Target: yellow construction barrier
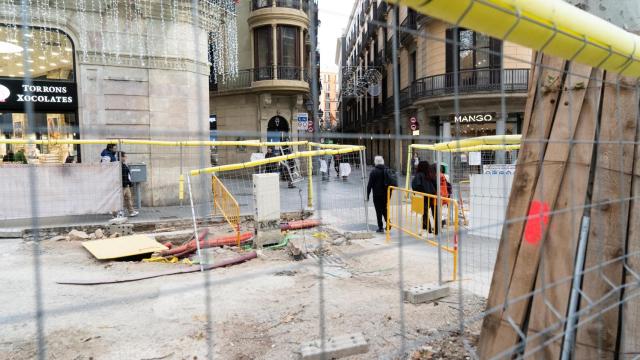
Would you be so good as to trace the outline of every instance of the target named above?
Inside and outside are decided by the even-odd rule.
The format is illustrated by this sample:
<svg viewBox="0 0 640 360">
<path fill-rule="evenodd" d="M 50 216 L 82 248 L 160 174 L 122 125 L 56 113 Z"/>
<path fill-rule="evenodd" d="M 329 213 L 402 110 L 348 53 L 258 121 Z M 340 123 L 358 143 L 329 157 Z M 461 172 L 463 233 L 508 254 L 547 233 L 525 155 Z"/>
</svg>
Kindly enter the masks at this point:
<svg viewBox="0 0 640 360">
<path fill-rule="evenodd" d="M 212 189 L 214 204 L 214 214 L 217 209 L 231 227 L 235 233 L 237 238 L 237 245 L 240 246 L 240 208 L 238 203 L 218 177 L 212 175 Z"/>
<path fill-rule="evenodd" d="M 433 144 L 411 144 L 408 146 L 407 159 L 407 174 L 405 188 L 409 190 L 413 165 L 413 154 L 415 150 L 429 150 L 443 152 L 467 152 L 490 151 L 508 151 L 519 150 L 522 139 L 522 135 L 495 135 L 493 136 L 487 136 L 463 139 Z"/>
<path fill-rule="evenodd" d="M 347 146 L 339 149 L 331 150 L 314 150 L 299 152 L 258 160 L 248 162 L 224 165 L 200 169 L 191 170 L 190 175 L 195 176 L 203 174 L 208 174 L 250 168 L 294 159 L 301 158 L 307 158 L 325 155 L 347 154 L 348 153 L 356 152 L 366 149 L 362 146 Z"/>
<path fill-rule="evenodd" d="M 632 77 L 640 77 L 640 37 L 624 30 L 600 18 L 561 0 L 428 0 L 390 0 L 413 8 L 422 14 L 486 34 L 496 38 L 508 41 L 558 57 Z"/>
<path fill-rule="evenodd" d="M 440 246 L 442 250 L 453 255 L 453 280 L 456 280 L 457 273 L 459 225 L 458 220 L 458 204 L 455 200 L 450 198 L 440 197 L 442 208 L 446 207 L 445 221 L 442 225 L 442 211 L 436 211 L 438 200 L 437 196 L 396 187 L 388 187 L 387 198 L 386 238 L 389 243 L 391 230 L 395 229 L 435 247 Z M 437 238 L 435 233 L 439 233 L 439 239 Z"/>
</svg>

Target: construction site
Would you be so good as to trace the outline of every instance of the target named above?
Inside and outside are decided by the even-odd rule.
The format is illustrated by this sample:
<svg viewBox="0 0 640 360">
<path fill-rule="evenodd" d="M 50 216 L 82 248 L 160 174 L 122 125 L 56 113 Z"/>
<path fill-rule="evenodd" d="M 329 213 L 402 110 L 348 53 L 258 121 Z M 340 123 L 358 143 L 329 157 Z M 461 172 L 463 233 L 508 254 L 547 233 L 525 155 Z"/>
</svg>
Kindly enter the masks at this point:
<svg viewBox="0 0 640 360">
<path fill-rule="evenodd" d="M 0 244 L 0 281 L 0 359 L 565 359 L 640 359 L 640 73 L 640 5 L 631 0 L 442 0 L 356 1 L 338 46 L 340 97 L 320 95 L 319 64 L 306 56 L 318 50 L 319 24 L 342 11 L 327 8 L 321 22 L 317 1 L 253 1 L 249 4 L 225 0 L 88 4 L 83 1 L 30 4 L 0 1 L 0 53 L 23 61 L 0 67 Z M 237 37 L 245 21 L 255 50 L 251 71 L 239 69 L 246 46 Z M 447 73 L 419 78 L 414 74 L 437 65 L 429 57 L 433 49 L 441 49 Z M 258 104 L 256 128 L 243 129 L 250 118 L 254 99 Z M 2 74 L 21 70 L 21 78 Z"/>
</svg>

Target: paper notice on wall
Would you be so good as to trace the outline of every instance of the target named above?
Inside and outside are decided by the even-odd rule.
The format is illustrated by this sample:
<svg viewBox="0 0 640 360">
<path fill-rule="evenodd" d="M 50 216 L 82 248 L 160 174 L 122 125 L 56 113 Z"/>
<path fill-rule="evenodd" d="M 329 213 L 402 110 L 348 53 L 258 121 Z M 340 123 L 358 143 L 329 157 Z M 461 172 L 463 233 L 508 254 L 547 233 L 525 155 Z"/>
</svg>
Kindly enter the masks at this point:
<svg viewBox="0 0 640 360">
<path fill-rule="evenodd" d="M 469 165 L 472 166 L 478 166 L 482 164 L 482 161 L 481 152 L 470 152 L 469 155 Z"/>
</svg>

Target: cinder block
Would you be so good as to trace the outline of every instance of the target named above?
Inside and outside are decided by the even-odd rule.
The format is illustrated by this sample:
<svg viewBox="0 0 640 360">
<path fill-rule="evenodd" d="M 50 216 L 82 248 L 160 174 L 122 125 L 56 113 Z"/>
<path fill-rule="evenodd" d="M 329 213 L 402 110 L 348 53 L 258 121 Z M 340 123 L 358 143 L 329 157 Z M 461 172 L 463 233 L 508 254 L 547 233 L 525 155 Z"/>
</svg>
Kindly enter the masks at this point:
<svg viewBox="0 0 640 360">
<path fill-rule="evenodd" d="M 322 352 L 321 345 L 321 340 L 315 340 L 301 345 L 301 359 L 309 360 L 324 359 L 336 359 L 354 355 L 367 353 L 369 349 L 369 345 L 362 333 L 355 333 L 351 334 L 343 335 L 327 339 L 325 343 L 325 348 Z"/>
<path fill-rule="evenodd" d="M 449 288 L 447 285 L 427 284 L 425 285 L 416 286 L 404 291 L 404 300 L 408 302 L 413 304 L 426 303 L 445 297 L 449 295 Z"/>
<path fill-rule="evenodd" d="M 107 234 L 110 236 L 116 233 L 120 234 L 122 236 L 132 235 L 133 233 L 133 224 L 108 224 L 105 229 L 106 229 Z"/>
</svg>

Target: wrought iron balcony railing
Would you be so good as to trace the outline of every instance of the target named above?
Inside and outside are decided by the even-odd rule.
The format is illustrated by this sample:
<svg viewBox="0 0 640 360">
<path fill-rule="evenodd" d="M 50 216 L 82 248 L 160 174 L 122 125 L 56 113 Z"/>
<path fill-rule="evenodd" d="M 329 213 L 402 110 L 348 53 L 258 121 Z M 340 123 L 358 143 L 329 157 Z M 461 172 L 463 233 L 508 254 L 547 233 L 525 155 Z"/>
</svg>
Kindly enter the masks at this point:
<svg viewBox="0 0 640 360">
<path fill-rule="evenodd" d="M 504 69 L 501 76 L 500 69 L 478 69 L 474 70 L 461 71 L 457 73 L 449 73 L 426 77 L 414 81 L 412 85 L 412 96 L 414 100 L 425 98 L 443 96 L 454 94 L 457 80 L 458 93 L 463 94 L 468 93 L 494 91 L 501 91 L 502 76 L 504 79 L 504 90 L 507 92 L 526 92 L 528 88 L 529 69 Z"/>
</svg>

